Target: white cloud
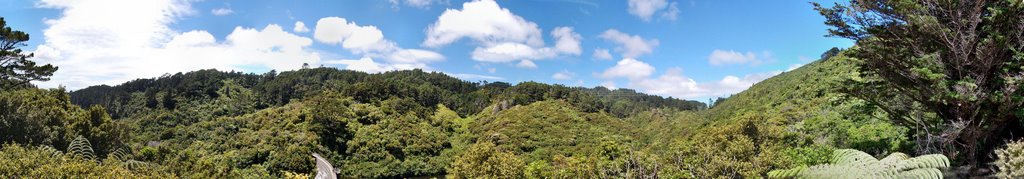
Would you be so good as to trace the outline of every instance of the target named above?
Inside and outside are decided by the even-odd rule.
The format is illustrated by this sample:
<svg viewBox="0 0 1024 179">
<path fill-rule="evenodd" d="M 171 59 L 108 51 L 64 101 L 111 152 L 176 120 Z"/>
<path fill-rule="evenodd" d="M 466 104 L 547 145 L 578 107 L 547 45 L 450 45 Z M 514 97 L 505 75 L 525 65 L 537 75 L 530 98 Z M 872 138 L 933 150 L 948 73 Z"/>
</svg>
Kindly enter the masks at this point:
<svg viewBox="0 0 1024 179">
<path fill-rule="evenodd" d="M 555 47 L 546 47 L 544 43 L 541 30 L 536 23 L 528 21 L 506 9 L 501 7 L 493 0 L 478 0 L 464 3 L 462 9 L 448 9 L 438 17 L 437 21 L 428 27 L 426 38 L 422 44 L 427 47 L 436 48 L 442 47 L 465 38 L 471 40 L 477 44 L 471 55 L 472 60 L 495 63 L 508 63 L 519 61 L 517 66 L 527 68 L 537 68 L 533 61 L 553 58 L 562 55 L 579 55 L 583 52 L 579 44 L 583 37 L 574 31 L 572 27 L 555 27 L 550 35 L 555 39 Z"/>
<path fill-rule="evenodd" d="M 597 59 L 606 60 L 610 60 L 613 58 L 609 51 L 606 49 L 600 48 L 596 48 L 595 50 L 594 48 L 593 58 Z"/>
<path fill-rule="evenodd" d="M 614 66 L 595 76 L 609 80 L 599 84 L 613 90 L 616 86 L 613 80 L 617 78 L 624 78 L 629 81 L 628 87 L 637 89 L 646 93 L 668 96 L 679 98 L 688 98 L 722 96 L 740 92 L 748 88 L 754 84 L 768 78 L 782 73 L 784 71 L 774 71 L 762 73 L 749 74 L 742 77 L 732 76 L 725 76 L 720 80 L 712 82 L 698 82 L 691 78 L 684 76 L 681 68 L 671 68 L 661 75 L 656 77 L 650 77 L 656 71 L 653 66 L 635 59 L 627 58 L 620 61 Z M 552 78 L 559 79 L 570 79 L 556 73 Z"/>
<path fill-rule="evenodd" d="M 664 19 L 671 20 L 669 21 L 674 21 L 678 19 L 678 15 L 680 12 L 680 10 L 679 10 L 676 2 L 671 2 L 667 10 L 661 14 L 661 18 Z"/>
<path fill-rule="evenodd" d="M 628 12 L 644 21 L 651 21 L 653 16 L 654 15 L 660 12 L 662 18 L 670 20 L 675 20 L 679 12 L 675 1 L 670 3 L 666 0 L 628 0 Z"/>
<path fill-rule="evenodd" d="M 600 35 L 600 38 L 613 42 L 619 45 L 616 49 L 616 51 L 622 53 L 623 58 L 634 58 L 643 55 L 652 53 L 655 47 L 659 46 L 659 41 L 656 39 L 652 39 L 648 40 L 641 37 L 637 35 L 632 35 L 621 32 L 615 29 L 609 29 Z"/>
<path fill-rule="evenodd" d="M 430 68 L 425 64 L 442 60 L 446 57 L 438 53 L 432 51 L 419 49 L 406 49 L 398 47 L 396 43 L 385 38 L 382 32 L 376 26 L 361 26 L 355 23 L 340 17 L 328 17 L 319 19 L 314 31 L 314 38 L 321 43 L 332 44 L 339 44 L 345 49 L 355 54 L 363 55 L 365 57 L 383 59 L 389 63 L 380 65 L 387 66 L 401 67 L 399 68 L 369 68 L 371 65 L 363 59 L 359 67 L 366 67 L 364 71 L 387 70 L 419 68 Z"/>
<path fill-rule="evenodd" d="M 514 42 L 521 43 L 536 47 L 544 44 L 541 34 L 541 30 L 536 23 L 530 22 L 512 13 L 507 9 L 500 7 L 494 0 L 478 0 L 464 3 L 462 10 L 448 9 L 440 16 L 436 22 L 428 27 L 426 39 L 423 43 L 424 46 L 431 47 L 440 47 L 454 42 L 462 38 L 469 38 L 486 45 L 493 45 L 499 43 Z"/>
<path fill-rule="evenodd" d="M 297 33 L 302 33 L 309 32 L 310 30 L 304 23 L 300 21 L 296 21 L 294 26 L 293 31 Z"/>
<path fill-rule="evenodd" d="M 745 90 L 756 83 L 781 73 L 781 71 L 776 71 L 746 75 L 742 78 L 730 75 L 724 77 L 720 80 L 713 82 L 698 82 L 691 78 L 684 76 L 681 69 L 677 68 L 673 68 L 656 78 L 647 78 L 631 81 L 630 86 L 645 92 L 653 94 L 670 96 L 680 98 L 692 98 L 703 97 L 724 96 L 737 93 Z"/>
<path fill-rule="evenodd" d="M 218 9 L 213 9 L 211 10 L 211 14 L 218 16 L 222 16 L 229 15 L 235 12 L 232 9 L 228 8 L 216 8 Z"/>
<path fill-rule="evenodd" d="M 262 29 L 236 27 L 223 41 L 219 41 L 210 33 L 200 30 L 181 32 L 172 29 L 167 25 L 182 17 L 194 13 L 188 1 L 165 0 L 161 1 L 111 0 L 54 1 L 46 0 L 39 3 L 39 7 L 59 9 L 62 14 L 59 18 L 46 20 L 47 27 L 43 33 L 43 42 L 36 49 L 36 60 L 42 63 L 49 63 L 60 67 L 49 82 L 36 83 L 43 87 L 66 86 L 70 89 L 102 84 L 115 85 L 132 79 L 157 77 L 163 74 L 214 68 L 222 70 L 251 70 L 257 68 L 287 70 L 300 68 L 302 63 L 319 64 L 320 55 L 308 48 L 313 40 L 285 32 L 280 26 L 271 24 Z M 114 10 L 109 7 L 126 7 Z"/>
<path fill-rule="evenodd" d="M 517 67 L 524 68 L 534 69 L 537 68 L 537 65 L 533 62 L 530 60 L 523 60 L 519 62 L 521 63 L 516 64 Z"/>
<path fill-rule="evenodd" d="M 799 68 L 803 66 L 805 64 L 791 64 L 787 70 L 784 70 L 787 72 L 792 71 Z"/>
<path fill-rule="evenodd" d="M 730 50 L 727 51 L 723 50 L 719 50 L 716 49 L 709 55 L 708 59 L 710 64 L 718 66 L 722 65 L 739 64 L 744 64 L 757 65 L 763 62 L 755 53 L 751 52 L 742 53 Z M 769 52 L 765 52 L 763 59 L 771 56 Z"/>
<path fill-rule="evenodd" d="M 634 81 L 631 85 L 649 93 L 683 98 L 694 97 L 706 94 L 710 90 L 701 88 L 699 84 L 693 79 L 682 76 L 682 70 L 677 68 L 670 69 L 664 74 L 657 78 L 649 79 L 642 79 Z"/>
<path fill-rule="evenodd" d="M 378 63 L 371 58 L 367 57 L 364 57 L 358 60 L 344 60 L 326 61 L 323 63 L 330 64 L 339 64 L 346 65 L 345 69 L 357 71 L 361 71 L 369 73 L 379 73 L 388 71 L 401 70 L 405 70 L 419 68 L 423 68 L 426 66 L 422 66 L 413 64 L 388 64 Z"/>
<path fill-rule="evenodd" d="M 566 70 L 563 70 L 563 71 L 555 73 L 552 76 L 553 79 L 558 80 L 568 80 L 573 79 L 573 78 L 575 75 L 575 73 L 570 72 Z"/>
<path fill-rule="evenodd" d="M 606 70 L 600 74 L 600 77 L 608 79 L 620 77 L 624 77 L 630 79 L 637 79 L 644 78 L 649 76 L 655 71 L 654 67 L 648 64 L 638 60 L 630 58 L 626 58 L 621 60 L 614 66 Z"/>
<path fill-rule="evenodd" d="M 557 27 L 550 33 L 556 40 L 555 47 L 554 47 L 556 51 L 567 54 L 579 55 L 582 51 L 581 49 L 580 42 L 582 38 L 580 34 L 574 32 L 572 27 Z"/>
<path fill-rule="evenodd" d="M 389 0 L 388 2 L 395 6 L 402 4 L 413 7 L 419 8 L 423 8 L 423 9 L 427 8 L 437 0 Z"/>
<path fill-rule="evenodd" d="M 600 86 L 607 88 L 611 90 L 613 90 L 617 89 L 616 83 L 613 81 L 605 81 L 601 83 L 600 82 Z"/>
<path fill-rule="evenodd" d="M 553 57 L 557 55 L 552 49 L 544 48 L 536 49 L 525 44 L 513 43 L 503 43 L 488 47 L 476 47 L 472 53 L 472 59 L 485 62 L 495 62 L 500 63 L 526 59 L 540 59 Z"/>
<path fill-rule="evenodd" d="M 400 49 L 389 55 L 387 59 L 391 62 L 396 63 L 416 63 L 433 62 L 443 60 L 444 56 L 438 53 L 432 51 L 417 49 Z"/>
<path fill-rule="evenodd" d="M 383 33 L 376 26 L 361 26 L 340 17 L 327 17 L 318 20 L 315 28 L 314 37 L 317 41 L 328 44 L 341 44 L 343 48 L 347 49 L 351 51 L 363 53 L 385 51 L 390 50 L 394 47 L 394 43 L 384 39 Z"/>
<path fill-rule="evenodd" d="M 456 73 L 454 74 L 448 73 L 449 75 L 465 80 L 502 80 L 505 78 L 494 76 L 483 75 L 475 74 L 470 74 Z"/>
</svg>

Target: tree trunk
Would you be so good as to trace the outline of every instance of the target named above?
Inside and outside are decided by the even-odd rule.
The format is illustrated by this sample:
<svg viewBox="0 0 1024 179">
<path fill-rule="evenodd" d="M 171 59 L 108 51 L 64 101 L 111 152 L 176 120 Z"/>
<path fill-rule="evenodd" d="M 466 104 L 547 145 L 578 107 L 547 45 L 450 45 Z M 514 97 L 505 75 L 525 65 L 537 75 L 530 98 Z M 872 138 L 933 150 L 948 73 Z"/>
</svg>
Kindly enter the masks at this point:
<svg viewBox="0 0 1024 179">
<path fill-rule="evenodd" d="M 970 175 L 974 176 L 985 175 L 989 174 L 990 163 L 996 160 L 993 151 L 998 148 L 1003 146 L 1007 141 L 1019 139 L 1024 132 L 1024 128 L 1016 116 L 1008 116 L 998 120 L 992 121 L 988 124 L 979 126 L 976 124 L 970 124 L 978 127 L 967 127 L 956 139 L 958 151 L 949 151 L 945 154 L 956 159 L 960 159 L 972 169 Z"/>
</svg>

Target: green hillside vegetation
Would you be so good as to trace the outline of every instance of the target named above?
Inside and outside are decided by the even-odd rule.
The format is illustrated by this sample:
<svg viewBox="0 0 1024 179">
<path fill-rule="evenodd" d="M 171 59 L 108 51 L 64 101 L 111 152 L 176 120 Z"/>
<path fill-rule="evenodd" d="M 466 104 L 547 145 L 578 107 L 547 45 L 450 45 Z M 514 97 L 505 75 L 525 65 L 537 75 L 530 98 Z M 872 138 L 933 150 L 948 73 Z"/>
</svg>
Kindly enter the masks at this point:
<svg viewBox="0 0 1024 179">
<path fill-rule="evenodd" d="M 15 47 L 0 49 L 0 60 L 13 60 L 19 65 L 0 68 L 0 134 L 0 178 L 305 178 L 318 175 L 314 155 L 330 163 L 338 177 L 345 178 L 828 178 L 925 178 L 993 176 L 1011 178 L 1021 176 L 1023 145 L 1015 134 L 1020 128 L 1021 83 L 1024 78 L 1024 30 L 1024 4 L 1019 1 L 868 1 L 825 7 L 812 3 L 826 19 L 830 35 L 857 40 L 857 45 L 846 50 L 834 48 L 823 53 L 819 60 L 760 82 L 746 90 L 711 104 L 645 94 L 629 89 L 571 87 L 539 83 L 469 82 L 440 73 L 412 69 L 372 74 L 325 67 L 259 74 L 203 70 L 135 80 L 114 86 L 94 86 L 69 92 L 65 89 L 39 89 L 27 82 L 45 80 L 57 67 L 36 64 Z M 27 34 L 0 28 L 0 39 L 16 45 L 27 40 Z M 967 38 L 971 48 L 931 40 L 977 33 L 980 38 Z M 962 28 L 955 15 L 975 16 L 977 28 Z M 959 13 L 970 6 L 980 10 Z"/>
<path fill-rule="evenodd" d="M 906 129 L 885 123 L 885 115 L 861 101 L 846 97 L 833 85 L 856 76 L 854 62 L 836 50 L 821 60 L 764 81 L 706 110 L 703 103 L 646 95 L 623 89 L 616 90 L 579 88 L 526 82 L 514 85 L 498 82 L 470 83 L 441 74 L 418 71 L 400 71 L 376 74 L 321 68 L 258 75 L 207 70 L 137 80 L 116 86 L 98 86 L 75 91 L 26 89 L 3 92 L 4 109 L 26 109 L 4 113 L 5 119 L 26 119 L 19 126 L 34 126 L 42 130 L 3 130 L 22 138 L 4 139 L 15 144 L 3 148 L 13 156 L 45 150 L 41 146 L 65 148 L 74 136 L 81 135 L 93 143 L 97 160 L 107 158 L 115 149 L 126 149 L 130 157 L 146 164 L 143 171 L 131 175 L 168 175 L 180 177 L 281 177 L 294 174 L 315 174 L 312 153 L 319 153 L 337 167 L 339 176 L 362 178 L 433 176 L 468 177 L 551 178 L 592 178 L 599 177 L 632 178 L 651 176 L 672 178 L 763 177 L 769 170 L 823 164 L 833 148 L 852 148 L 880 155 L 907 149 Z M 139 169 L 100 161 L 98 175 L 117 170 L 135 171 Z M 41 176 L 36 174 L 20 172 L 6 176 Z M 85 110 L 77 106 L 95 106 Z"/>
</svg>

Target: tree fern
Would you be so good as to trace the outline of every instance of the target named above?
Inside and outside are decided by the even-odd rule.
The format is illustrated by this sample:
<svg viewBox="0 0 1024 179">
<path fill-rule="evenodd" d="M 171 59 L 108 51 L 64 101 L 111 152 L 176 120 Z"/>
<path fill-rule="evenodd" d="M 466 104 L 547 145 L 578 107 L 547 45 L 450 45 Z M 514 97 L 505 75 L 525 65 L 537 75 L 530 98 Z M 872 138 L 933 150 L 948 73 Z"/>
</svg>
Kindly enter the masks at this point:
<svg viewBox="0 0 1024 179">
<path fill-rule="evenodd" d="M 64 154 L 63 153 L 63 152 L 54 148 L 50 146 L 41 146 L 40 149 L 49 153 L 51 153 L 51 156 L 55 158 L 57 158 Z"/>
<path fill-rule="evenodd" d="M 128 161 L 132 159 L 132 154 L 131 150 L 125 147 L 121 147 L 107 155 L 110 157 L 112 157 L 115 159 L 119 161 Z"/>
<path fill-rule="evenodd" d="M 803 166 L 791 169 L 778 170 L 774 170 L 768 173 L 769 178 L 943 178 L 943 174 L 940 168 L 944 168 L 950 165 L 948 158 L 943 155 L 937 154 L 925 155 L 911 158 L 909 155 L 901 153 L 894 153 L 879 160 L 864 152 L 852 149 L 835 150 L 831 156 L 831 164 L 825 164 L 808 167 Z"/>
<path fill-rule="evenodd" d="M 68 147 L 68 152 L 66 153 L 73 155 L 82 157 L 89 160 L 95 160 L 96 158 L 94 151 L 90 142 L 86 138 L 79 136 L 72 141 Z"/>
<path fill-rule="evenodd" d="M 1024 141 L 1009 142 L 1006 147 L 995 151 L 998 158 L 994 163 L 998 170 L 997 177 L 1002 178 L 1024 178 Z"/>
</svg>

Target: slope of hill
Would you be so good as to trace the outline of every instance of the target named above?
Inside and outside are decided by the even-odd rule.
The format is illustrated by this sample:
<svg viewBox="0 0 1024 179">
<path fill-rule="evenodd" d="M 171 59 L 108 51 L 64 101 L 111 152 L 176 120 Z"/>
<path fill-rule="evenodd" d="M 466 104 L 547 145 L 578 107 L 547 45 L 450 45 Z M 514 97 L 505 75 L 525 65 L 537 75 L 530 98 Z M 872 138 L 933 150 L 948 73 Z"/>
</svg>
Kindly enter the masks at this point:
<svg viewBox="0 0 1024 179">
<path fill-rule="evenodd" d="M 12 135 L 33 137 L 0 149 L 0 156 L 9 161 L 23 161 L 17 156 L 33 156 L 53 151 L 70 155 L 55 155 L 49 160 L 96 160 L 102 172 L 132 172 L 146 176 L 213 177 L 278 177 L 314 174 L 312 153 L 317 153 L 338 168 L 339 176 L 363 178 L 414 177 L 425 176 L 543 178 L 633 178 L 643 176 L 672 178 L 761 177 L 769 170 L 822 163 L 833 148 L 853 148 L 880 155 L 908 149 L 906 129 L 887 124 L 884 113 L 862 101 L 842 95 L 844 81 L 855 77 L 854 61 L 837 52 L 821 60 L 765 80 L 707 110 L 703 103 L 643 94 L 627 89 L 583 88 L 527 82 L 514 85 L 500 82 L 467 82 L 442 74 L 413 70 L 372 74 L 328 68 L 305 69 L 280 73 L 252 74 L 206 70 L 137 80 L 116 86 L 98 86 L 75 91 L 28 89 L 0 93 L 0 102 L 20 111 L 5 113 L 2 119 L 19 119 L 50 122 L 22 122 L 46 130 Z M 0 168 L 0 171 L 18 171 L 17 176 L 29 176 L 69 166 L 59 163 L 45 163 L 50 168 Z M 64 105 L 60 108 L 45 108 L 47 114 L 66 114 L 64 119 L 39 115 L 35 101 Z M 88 145 L 89 155 L 77 155 Z M 24 162 L 1 166 L 31 166 Z M 73 146 L 72 138 L 86 136 Z M 95 106 L 85 110 L 76 106 Z"/>
</svg>

